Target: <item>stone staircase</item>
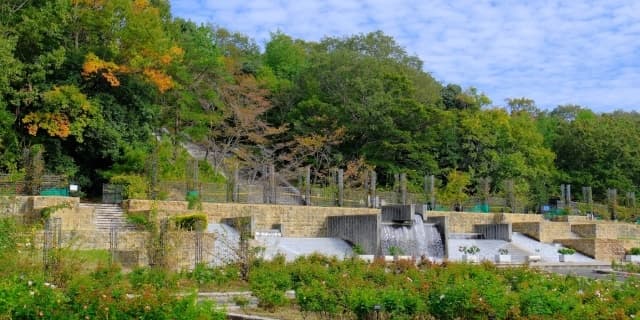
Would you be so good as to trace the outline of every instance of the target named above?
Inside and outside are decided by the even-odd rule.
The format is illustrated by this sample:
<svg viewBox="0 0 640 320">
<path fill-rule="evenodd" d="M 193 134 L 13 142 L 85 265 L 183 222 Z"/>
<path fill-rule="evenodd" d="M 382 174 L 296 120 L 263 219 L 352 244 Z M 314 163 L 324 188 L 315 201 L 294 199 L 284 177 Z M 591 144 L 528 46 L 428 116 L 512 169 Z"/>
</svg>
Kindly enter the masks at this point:
<svg viewBox="0 0 640 320">
<path fill-rule="evenodd" d="M 114 224 L 120 231 L 127 230 L 134 230 L 136 229 L 135 225 L 128 223 L 123 210 L 119 204 L 104 204 L 82 203 L 81 202 L 80 207 L 88 208 L 92 208 L 95 214 L 95 225 L 97 230 L 102 231 L 108 231 Z"/>
</svg>

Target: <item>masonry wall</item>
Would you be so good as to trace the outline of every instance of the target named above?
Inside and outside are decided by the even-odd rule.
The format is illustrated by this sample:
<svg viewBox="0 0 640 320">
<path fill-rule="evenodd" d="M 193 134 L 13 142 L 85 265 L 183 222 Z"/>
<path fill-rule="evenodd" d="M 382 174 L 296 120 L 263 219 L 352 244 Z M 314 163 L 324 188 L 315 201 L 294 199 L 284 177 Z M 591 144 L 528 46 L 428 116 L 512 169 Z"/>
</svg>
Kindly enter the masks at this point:
<svg viewBox="0 0 640 320">
<path fill-rule="evenodd" d="M 564 246 L 572 248 L 586 255 L 598 260 L 605 261 L 620 260 L 624 259 L 625 250 L 623 241 L 612 239 L 561 239 L 556 241 L 560 243 Z"/>
<path fill-rule="evenodd" d="M 541 222 L 543 219 L 542 215 L 532 214 L 521 214 L 499 213 L 494 214 L 480 213 L 450 212 L 429 211 L 426 217 L 437 217 L 439 216 L 448 217 L 448 222 L 449 232 L 454 233 L 475 233 L 475 225 L 481 225 L 501 223 Z"/>
<path fill-rule="evenodd" d="M 512 225 L 512 229 L 514 232 L 518 232 L 528 236 L 541 242 L 541 222 L 513 222 Z"/>
<path fill-rule="evenodd" d="M 196 232 L 178 232 L 174 231 L 166 234 L 165 254 L 167 265 L 176 270 L 194 268 L 196 260 Z M 128 267 L 149 265 L 149 248 L 152 246 L 149 233 L 144 231 L 122 231 L 117 233 L 117 250 L 120 256 L 135 257 L 135 261 L 128 261 L 122 264 Z M 60 247 L 78 250 L 110 250 L 110 231 L 102 231 L 72 230 L 70 231 L 62 231 Z M 212 233 L 200 233 L 202 251 L 201 262 L 209 262 L 214 260 L 214 240 L 216 235 Z M 35 243 L 41 248 L 43 243 L 43 231 L 36 233 Z M 55 246 L 58 247 L 58 241 L 54 238 Z"/>
<path fill-rule="evenodd" d="M 259 204 L 213 203 L 202 203 L 202 212 L 207 214 L 209 222 L 221 223 L 222 219 L 247 216 L 253 216 L 256 230 L 270 230 L 276 225 L 281 225 L 284 237 L 323 237 L 327 235 L 327 216 L 366 215 L 379 214 L 380 209 L 332 207 L 297 206 Z M 156 202 L 159 217 L 165 217 L 182 214 L 188 212 L 187 203 L 178 201 L 170 202 Z M 143 211 L 151 209 L 152 201 L 140 200 L 128 200 L 125 206 L 130 211 Z"/>
</svg>

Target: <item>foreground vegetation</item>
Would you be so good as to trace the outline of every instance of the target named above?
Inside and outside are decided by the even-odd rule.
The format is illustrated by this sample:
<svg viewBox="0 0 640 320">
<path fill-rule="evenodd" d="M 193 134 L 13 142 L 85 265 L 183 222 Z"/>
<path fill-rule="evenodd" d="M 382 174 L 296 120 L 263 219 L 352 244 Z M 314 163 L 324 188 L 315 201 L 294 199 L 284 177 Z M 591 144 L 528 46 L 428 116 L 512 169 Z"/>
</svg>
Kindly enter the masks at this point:
<svg viewBox="0 0 640 320">
<path fill-rule="evenodd" d="M 313 254 L 287 264 L 282 256 L 268 262 L 257 258 L 251 263 L 248 274 L 243 278 L 240 266 L 233 264 L 216 268 L 199 265 L 193 271 L 175 272 L 156 267 L 136 268 L 125 273 L 116 265 L 110 263 L 108 253 L 101 251 L 77 251 L 58 249 L 51 252 L 45 269 L 40 249 L 34 247 L 28 230 L 18 230 L 10 220 L 2 219 L 0 240 L 0 319 L 129 319 L 224 319 L 224 313 L 209 302 L 196 302 L 197 291 L 226 291 L 251 290 L 258 299 L 262 313 L 281 311 L 300 314 L 304 318 L 377 319 L 624 319 L 640 316 L 640 280 L 631 277 L 624 283 L 550 274 L 527 268 L 499 268 L 489 263 L 478 265 L 450 263 L 416 265 L 409 260 L 389 264 L 378 260 L 370 264 L 356 258 L 341 260 Z M 248 300 L 238 298 L 235 303 L 245 308 Z M 294 290 L 296 294 L 293 300 L 285 294 L 287 290 Z"/>
</svg>

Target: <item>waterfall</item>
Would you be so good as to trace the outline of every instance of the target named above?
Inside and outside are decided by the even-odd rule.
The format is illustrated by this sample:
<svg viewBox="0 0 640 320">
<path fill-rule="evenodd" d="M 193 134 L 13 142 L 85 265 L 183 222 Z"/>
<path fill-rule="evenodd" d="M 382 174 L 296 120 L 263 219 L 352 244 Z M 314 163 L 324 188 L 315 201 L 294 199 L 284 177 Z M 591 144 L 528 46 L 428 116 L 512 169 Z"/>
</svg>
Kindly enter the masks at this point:
<svg viewBox="0 0 640 320">
<path fill-rule="evenodd" d="M 425 223 L 420 215 L 414 215 L 413 225 L 391 224 L 382 225 L 381 232 L 381 236 L 380 240 L 383 254 L 388 255 L 390 247 L 395 247 L 401 249 L 401 255 L 410 255 L 416 257 L 426 256 L 427 257 L 440 258 L 444 257 L 444 244 L 440 233 L 434 223 Z"/>
</svg>

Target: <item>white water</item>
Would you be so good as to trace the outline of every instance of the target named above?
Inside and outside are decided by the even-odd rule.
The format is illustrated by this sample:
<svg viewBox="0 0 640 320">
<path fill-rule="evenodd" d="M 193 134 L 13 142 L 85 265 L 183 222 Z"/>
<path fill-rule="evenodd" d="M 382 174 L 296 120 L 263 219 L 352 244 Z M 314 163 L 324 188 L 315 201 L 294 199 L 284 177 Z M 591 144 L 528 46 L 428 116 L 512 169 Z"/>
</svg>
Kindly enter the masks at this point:
<svg viewBox="0 0 640 320">
<path fill-rule="evenodd" d="M 444 247 L 440 233 L 434 223 L 425 223 L 420 215 L 414 215 L 413 225 L 406 225 L 392 224 L 382 225 L 380 238 L 383 255 L 390 255 L 389 249 L 392 247 L 400 248 L 400 255 L 409 255 L 417 258 L 422 257 L 440 258 L 444 257 Z"/>
</svg>

